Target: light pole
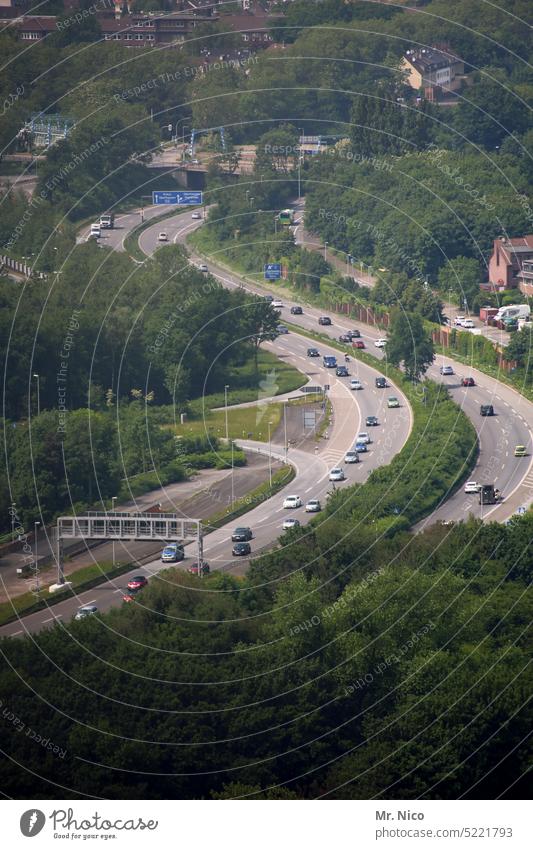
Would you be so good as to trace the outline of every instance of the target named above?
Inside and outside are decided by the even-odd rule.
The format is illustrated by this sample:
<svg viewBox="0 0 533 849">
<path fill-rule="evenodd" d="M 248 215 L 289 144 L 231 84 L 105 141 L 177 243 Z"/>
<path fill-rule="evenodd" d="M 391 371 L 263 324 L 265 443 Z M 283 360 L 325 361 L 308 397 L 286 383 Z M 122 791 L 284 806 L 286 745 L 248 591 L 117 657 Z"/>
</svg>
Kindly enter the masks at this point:
<svg viewBox="0 0 533 849">
<path fill-rule="evenodd" d="M 275 235 L 277 235 L 277 216 L 274 217 Z"/>
<path fill-rule="evenodd" d="M 41 524 L 40 521 L 34 521 L 34 542 L 35 546 L 34 569 L 35 575 L 37 582 L 37 587 L 39 591 L 38 562 L 38 528 Z"/>
<path fill-rule="evenodd" d="M 232 438 L 231 443 L 231 503 L 233 508 L 235 498 L 234 487 L 234 442 Z"/>
<path fill-rule="evenodd" d="M 272 485 L 272 464 L 271 441 L 271 429 L 272 423 L 270 420 L 268 423 L 268 429 L 269 451 L 269 482 L 270 488 Z"/>
<path fill-rule="evenodd" d="M 40 415 L 40 378 L 39 374 L 35 373 L 33 375 L 37 382 L 37 415 Z"/>
<path fill-rule="evenodd" d="M 346 257 L 346 264 L 347 276 L 349 276 L 350 264 L 352 258 L 350 254 L 347 254 Z"/>
<path fill-rule="evenodd" d="M 12 542 L 14 541 L 15 535 L 15 524 L 16 506 L 16 502 L 12 502 L 11 505 L 11 532 Z"/>
<path fill-rule="evenodd" d="M 287 429 L 286 412 L 288 401 L 289 400 L 285 398 L 283 407 L 284 419 L 284 448 L 285 462 L 287 462 L 288 449 L 287 434 Z"/>
<path fill-rule="evenodd" d="M 112 543 L 112 560 L 113 568 L 115 565 L 115 540 L 113 536 Z M 118 497 L 114 496 L 112 498 L 112 513 L 114 513 L 115 507 L 115 503 Z"/>
<path fill-rule="evenodd" d="M 327 261 L 327 247 L 329 243 L 326 241 L 325 240 L 324 247 L 324 260 Z"/>
<path fill-rule="evenodd" d="M 301 166 L 303 158 L 301 154 L 298 159 L 298 198 L 300 201 L 301 197 Z"/>
<path fill-rule="evenodd" d="M 226 439 L 228 442 L 229 438 L 228 417 L 228 393 L 229 385 L 225 385 L 224 389 L 225 403 L 225 429 Z"/>
</svg>

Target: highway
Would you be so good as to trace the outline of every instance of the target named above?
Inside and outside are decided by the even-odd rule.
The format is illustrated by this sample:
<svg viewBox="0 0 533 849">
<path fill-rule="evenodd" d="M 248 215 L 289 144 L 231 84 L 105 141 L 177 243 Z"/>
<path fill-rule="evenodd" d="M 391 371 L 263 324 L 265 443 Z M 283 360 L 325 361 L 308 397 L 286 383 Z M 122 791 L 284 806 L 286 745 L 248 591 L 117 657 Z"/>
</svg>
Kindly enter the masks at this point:
<svg viewBox="0 0 533 849">
<path fill-rule="evenodd" d="M 285 510 L 281 503 L 286 494 L 299 494 L 303 503 L 310 498 L 319 498 L 323 505 L 332 486 L 327 474 L 334 465 L 342 465 L 347 479 L 336 487 L 364 481 L 372 469 L 389 462 L 405 443 L 412 425 L 410 407 L 398 387 L 382 390 L 375 389 L 374 379 L 377 374 L 387 374 L 383 353 L 373 344 L 381 334 L 379 330 L 334 314 L 331 326 L 318 326 L 318 317 L 325 312 L 304 305 L 304 315 L 290 315 L 290 307 L 297 303 L 283 295 L 282 321 L 323 333 L 334 339 L 350 328 L 358 329 L 369 353 L 376 357 L 376 370 L 353 359 L 349 363 L 350 378 L 336 378 L 333 370 L 323 368 L 321 360 L 306 357 L 307 347 L 317 347 L 322 355 L 332 352 L 342 363 L 342 355 L 324 342 L 314 342 L 292 331 L 269 344 L 273 352 L 286 358 L 318 385 L 330 385 L 329 397 L 334 411 L 332 427 L 316 455 L 291 446 L 288 459 L 296 468 L 296 478 L 285 491 L 255 507 L 237 522 L 253 528 L 252 555 L 266 548 L 282 534 L 282 520 L 290 514 L 304 524 L 312 518 L 304 509 Z M 465 519 L 470 514 L 502 522 L 516 512 L 517 507 L 530 504 L 533 497 L 533 457 L 515 458 L 513 454 L 515 444 L 525 444 L 530 454 L 533 419 L 533 405 L 514 390 L 474 369 L 459 366 L 450 359 L 439 357 L 427 373 L 429 377 L 446 385 L 452 397 L 472 422 L 478 434 L 480 446 L 479 460 L 470 478 L 480 483 L 494 483 L 505 497 L 502 504 L 481 508 L 476 496 L 467 496 L 461 489 L 446 499 L 440 507 L 417 526 L 419 530 L 438 520 L 447 522 Z M 126 581 L 126 576 L 104 584 L 74 598 L 0 629 L 3 636 L 37 631 L 58 621 L 67 623 L 80 605 L 94 603 L 102 613 L 120 602 Z M 188 210 L 142 231 L 139 240 L 140 248 L 149 256 L 159 247 L 158 234 L 163 228 L 172 242 L 185 243 L 188 235 L 204 221 L 192 220 Z M 206 537 L 204 553 L 212 569 L 233 570 L 237 564 L 231 553 L 231 526 L 226 526 Z M 280 293 L 279 288 L 269 290 L 258 284 L 246 282 L 220 265 L 208 261 L 210 273 L 226 287 L 242 287 L 261 296 L 268 291 Z M 357 465 L 344 465 L 341 461 L 360 430 L 367 430 L 374 440 Z M 168 567 L 156 558 L 139 568 L 138 573 L 153 577 Z M 353 375 L 362 380 L 365 389 L 356 392 L 349 390 L 349 380 Z M 492 403 L 496 411 L 494 417 L 480 417 L 480 406 Z M 397 409 L 387 409 L 386 400 L 389 394 L 397 395 L 402 405 Z M 265 452 L 269 449 L 264 444 L 238 440 L 243 446 Z M 450 363 L 457 373 L 451 376 L 440 376 L 439 366 Z M 183 569 L 195 562 L 196 546 L 190 545 Z M 379 427 L 367 428 L 363 423 L 367 415 L 377 415 Z M 474 376 L 475 387 L 462 387 L 461 376 Z M 283 445 L 272 444 L 272 455 L 283 460 Z M 133 213 L 122 224 L 136 226 L 140 218 Z M 199 265 L 206 260 L 192 252 L 190 262 Z M 118 248 L 128 231 L 125 225 L 121 237 L 112 237 Z M 145 211 L 146 219 L 160 211 L 157 207 Z"/>
</svg>

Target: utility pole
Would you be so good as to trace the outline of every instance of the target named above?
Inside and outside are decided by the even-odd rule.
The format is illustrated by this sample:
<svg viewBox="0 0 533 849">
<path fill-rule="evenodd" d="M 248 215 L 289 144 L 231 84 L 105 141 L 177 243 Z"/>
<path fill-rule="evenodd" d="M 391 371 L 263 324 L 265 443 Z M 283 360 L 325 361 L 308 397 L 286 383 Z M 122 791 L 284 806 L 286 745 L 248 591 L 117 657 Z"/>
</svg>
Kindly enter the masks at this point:
<svg viewBox="0 0 533 849">
<path fill-rule="evenodd" d="M 112 541 L 112 560 L 113 568 L 115 565 L 115 540 L 113 536 Z M 114 496 L 112 498 L 112 513 L 114 513 L 115 507 L 115 503 L 118 497 Z"/>
<path fill-rule="evenodd" d="M 228 442 L 229 438 L 228 417 L 228 394 L 229 385 L 225 385 L 224 389 L 225 401 L 225 433 L 226 439 Z"/>
<path fill-rule="evenodd" d="M 271 441 L 271 429 L 272 423 L 270 420 L 268 423 L 268 429 L 269 451 L 269 482 L 270 488 L 272 485 L 272 464 Z"/>
<path fill-rule="evenodd" d="M 287 462 L 288 449 L 287 434 L 286 409 L 287 410 L 288 399 L 285 399 L 283 408 L 284 416 L 284 446 L 285 462 Z"/>
<path fill-rule="evenodd" d="M 33 375 L 37 382 L 37 415 L 40 415 L 40 378 L 39 374 L 35 373 Z"/>
</svg>

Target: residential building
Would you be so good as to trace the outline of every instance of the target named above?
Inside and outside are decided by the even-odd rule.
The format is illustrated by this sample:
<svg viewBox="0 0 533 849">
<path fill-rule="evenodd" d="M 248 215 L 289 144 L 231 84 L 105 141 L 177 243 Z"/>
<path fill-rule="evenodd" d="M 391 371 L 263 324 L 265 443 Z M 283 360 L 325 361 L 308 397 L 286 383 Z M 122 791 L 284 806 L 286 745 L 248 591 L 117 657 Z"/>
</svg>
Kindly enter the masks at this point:
<svg viewBox="0 0 533 849">
<path fill-rule="evenodd" d="M 494 240 L 493 252 L 489 262 L 489 279 L 487 284 L 483 284 L 483 288 L 493 291 L 503 291 L 519 287 L 524 294 L 533 295 L 533 234 L 520 237 L 512 238 L 502 237 Z"/>
<path fill-rule="evenodd" d="M 402 60 L 402 69 L 406 72 L 409 85 L 429 101 L 436 102 L 449 93 L 458 91 L 466 79 L 464 61 L 455 55 L 447 45 L 437 45 L 433 47 L 407 50 Z"/>
</svg>

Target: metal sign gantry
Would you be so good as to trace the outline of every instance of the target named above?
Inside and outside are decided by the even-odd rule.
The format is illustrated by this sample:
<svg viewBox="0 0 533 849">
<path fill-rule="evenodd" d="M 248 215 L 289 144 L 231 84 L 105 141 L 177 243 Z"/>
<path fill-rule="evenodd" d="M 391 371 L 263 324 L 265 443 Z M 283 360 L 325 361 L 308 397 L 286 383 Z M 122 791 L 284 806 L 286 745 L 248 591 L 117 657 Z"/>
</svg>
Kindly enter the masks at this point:
<svg viewBox="0 0 533 849">
<path fill-rule="evenodd" d="M 77 516 L 63 516 L 58 518 L 56 530 L 58 574 L 58 585 L 65 582 L 63 570 L 62 553 L 62 540 L 77 538 L 87 540 L 136 540 L 140 541 L 157 540 L 163 542 L 180 541 L 197 541 L 199 575 L 202 576 L 203 548 L 203 534 L 200 520 L 181 517 L 174 513 L 123 512 L 115 511 L 107 512 L 91 511 L 85 514 Z"/>
</svg>

